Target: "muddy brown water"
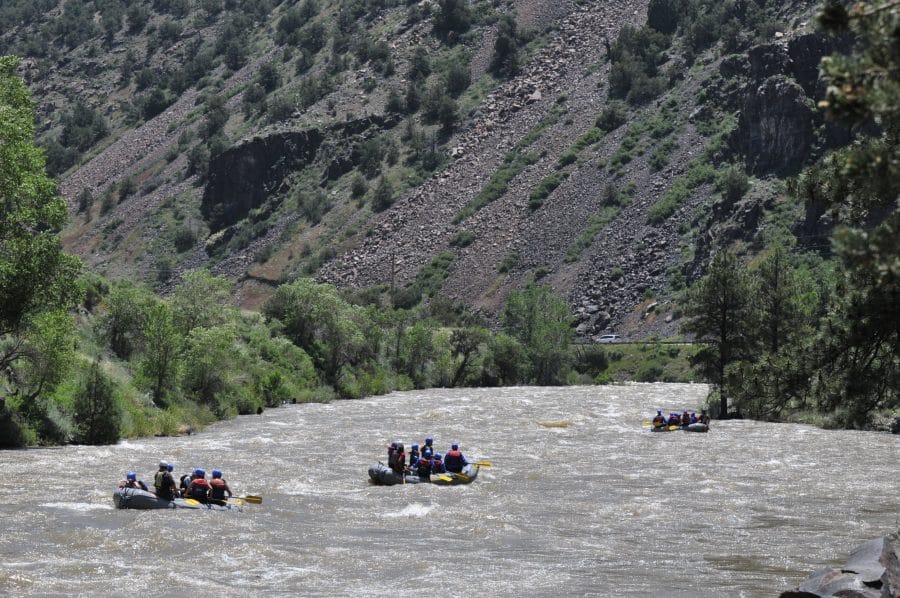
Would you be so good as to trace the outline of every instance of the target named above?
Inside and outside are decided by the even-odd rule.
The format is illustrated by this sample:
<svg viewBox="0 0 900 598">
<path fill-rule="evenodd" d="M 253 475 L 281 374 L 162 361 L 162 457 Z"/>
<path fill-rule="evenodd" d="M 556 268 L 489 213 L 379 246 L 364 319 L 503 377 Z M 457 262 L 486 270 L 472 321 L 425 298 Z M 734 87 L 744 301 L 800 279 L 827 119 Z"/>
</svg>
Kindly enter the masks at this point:
<svg viewBox="0 0 900 598">
<path fill-rule="evenodd" d="M 328 404 L 291 405 L 217 424 L 194 436 L 127 441 L 109 447 L 71 447 L 0 452 L 0 596 L 126 595 L 135 591 L 170 595 L 204 591 L 221 595 L 422 596 L 771 596 L 798 583 L 816 568 L 842 562 L 850 550 L 863 541 L 900 528 L 898 436 L 746 421 L 714 422 L 710 433 L 652 433 L 640 424 L 658 409 L 698 408 L 707 388 L 702 385 L 638 384 L 627 386 L 430 390 Z M 111 491 L 129 469 L 149 482 L 160 458 L 174 462 L 178 474 L 195 467 L 220 468 L 238 493 L 263 495 L 263 503 L 237 512 L 115 510 Z M 441 451 L 458 439 L 466 456 L 492 461 L 471 486 L 370 486 L 366 473 L 391 439 L 420 442 L 430 434 Z"/>
</svg>

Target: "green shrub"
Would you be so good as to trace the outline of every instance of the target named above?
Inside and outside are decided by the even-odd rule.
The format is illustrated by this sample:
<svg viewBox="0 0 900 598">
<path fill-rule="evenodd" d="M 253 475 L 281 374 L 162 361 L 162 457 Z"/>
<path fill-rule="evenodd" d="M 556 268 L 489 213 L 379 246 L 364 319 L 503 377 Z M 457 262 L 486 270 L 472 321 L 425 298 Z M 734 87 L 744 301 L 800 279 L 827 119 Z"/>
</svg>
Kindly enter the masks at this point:
<svg viewBox="0 0 900 598">
<path fill-rule="evenodd" d="M 730 165 L 718 174 L 716 182 L 716 187 L 722 194 L 727 203 L 732 204 L 742 199 L 750 187 L 749 178 L 740 166 L 736 165 Z"/>
<path fill-rule="evenodd" d="M 470 231 L 464 230 L 460 230 L 453 238 L 449 243 L 452 246 L 461 248 L 466 247 L 470 245 L 474 242 L 475 238 L 475 234 Z"/>
<path fill-rule="evenodd" d="M 610 101 L 598 117 L 595 124 L 597 128 L 607 132 L 612 132 L 627 122 L 627 111 L 625 106 L 621 101 Z"/>
<path fill-rule="evenodd" d="M 543 203 L 544 199 L 564 181 L 568 177 L 568 173 L 555 173 L 544 178 L 532 192 L 529 197 L 529 206 L 532 211 L 537 210 Z"/>
<path fill-rule="evenodd" d="M 519 260 L 519 255 L 516 253 L 512 253 L 506 255 L 503 259 L 498 267 L 498 273 L 506 273 L 510 271 L 515 268 L 518 264 Z"/>
</svg>

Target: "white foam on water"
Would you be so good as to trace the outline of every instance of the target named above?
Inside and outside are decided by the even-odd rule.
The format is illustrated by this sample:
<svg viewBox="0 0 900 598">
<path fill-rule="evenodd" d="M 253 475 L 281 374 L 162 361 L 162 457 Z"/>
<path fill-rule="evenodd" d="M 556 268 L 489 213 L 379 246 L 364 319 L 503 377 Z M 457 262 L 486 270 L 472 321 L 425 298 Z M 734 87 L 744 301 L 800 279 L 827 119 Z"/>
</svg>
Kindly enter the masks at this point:
<svg viewBox="0 0 900 598">
<path fill-rule="evenodd" d="M 81 512 L 85 512 L 99 510 L 115 510 L 112 505 L 92 503 L 79 503 L 57 502 L 53 502 L 51 503 L 43 503 L 38 506 L 47 508 L 64 509 Z"/>
<path fill-rule="evenodd" d="M 382 517 L 388 519 L 414 517 L 417 518 L 424 518 L 436 507 L 433 505 L 424 505 L 420 503 L 413 503 L 406 506 L 402 509 L 398 511 L 389 511 L 382 514 Z"/>
</svg>

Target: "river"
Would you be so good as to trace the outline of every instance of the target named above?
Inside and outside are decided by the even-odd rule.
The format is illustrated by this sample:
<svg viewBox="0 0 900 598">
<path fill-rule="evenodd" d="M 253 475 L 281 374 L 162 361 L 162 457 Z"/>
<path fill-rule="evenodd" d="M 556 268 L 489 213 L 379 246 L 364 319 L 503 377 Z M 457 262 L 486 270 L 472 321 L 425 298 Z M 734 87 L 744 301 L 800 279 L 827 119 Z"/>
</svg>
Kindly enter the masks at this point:
<svg viewBox="0 0 900 598">
<path fill-rule="evenodd" d="M 640 424 L 657 409 L 698 408 L 707 390 L 704 385 L 638 384 L 626 386 L 431 390 L 399 393 L 362 400 L 288 406 L 216 424 L 193 436 L 126 441 L 107 447 L 78 446 L 0 452 L 0 596 L 126 595 L 132 592 L 174 594 L 350 596 L 771 596 L 798 583 L 817 567 L 841 563 L 855 545 L 900 528 L 900 488 L 897 475 L 900 438 L 886 434 L 821 430 L 809 426 L 742 421 L 714 422 L 710 433 L 652 433 Z M 263 495 L 262 505 L 248 505 L 242 512 L 114 510 L 110 494 L 129 469 L 150 483 L 159 459 L 172 461 L 179 475 L 194 467 L 221 468 L 236 493 Z M 492 461 L 471 486 L 370 486 L 367 481 L 367 466 L 384 458 L 389 440 L 420 441 L 432 434 L 439 451 L 457 439 L 466 456 Z"/>
</svg>

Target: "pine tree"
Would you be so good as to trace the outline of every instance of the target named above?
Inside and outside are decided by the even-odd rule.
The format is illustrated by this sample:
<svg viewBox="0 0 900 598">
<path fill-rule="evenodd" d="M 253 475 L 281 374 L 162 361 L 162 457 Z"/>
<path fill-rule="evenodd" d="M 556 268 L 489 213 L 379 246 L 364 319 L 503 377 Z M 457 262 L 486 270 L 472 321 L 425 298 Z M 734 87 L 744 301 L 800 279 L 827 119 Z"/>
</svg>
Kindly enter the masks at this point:
<svg viewBox="0 0 900 598">
<path fill-rule="evenodd" d="M 751 298 L 753 294 L 753 283 L 743 264 L 729 250 L 721 250 L 715 255 L 706 276 L 691 289 L 685 311 L 688 320 L 682 325 L 682 332 L 694 335 L 696 340 L 708 343 L 695 355 L 695 362 L 719 389 L 719 417 L 726 417 L 728 413 L 728 400 L 729 390 L 726 377 L 727 367 L 750 353 L 752 346 L 751 332 L 754 316 Z"/>
</svg>

